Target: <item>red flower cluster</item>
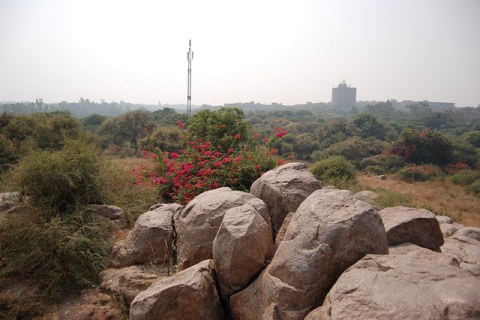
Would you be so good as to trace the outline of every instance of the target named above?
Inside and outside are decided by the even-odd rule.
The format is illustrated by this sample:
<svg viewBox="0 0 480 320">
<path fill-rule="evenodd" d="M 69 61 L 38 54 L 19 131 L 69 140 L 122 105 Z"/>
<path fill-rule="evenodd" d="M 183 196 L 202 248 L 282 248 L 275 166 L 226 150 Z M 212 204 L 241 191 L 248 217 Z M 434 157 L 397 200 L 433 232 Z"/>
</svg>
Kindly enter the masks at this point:
<svg viewBox="0 0 480 320">
<path fill-rule="evenodd" d="M 142 166 L 138 169 L 132 169 L 131 173 L 137 177 L 135 184 L 156 187 L 163 201 L 170 202 L 188 203 L 197 195 L 205 191 L 223 186 L 227 186 L 240 190 L 248 190 L 252 182 L 265 172 L 284 162 L 285 161 L 275 154 L 279 151 L 274 149 L 270 150 L 259 144 L 251 148 L 243 148 L 239 146 L 234 149 L 230 147 L 226 153 L 220 152 L 210 142 L 197 142 L 187 142 L 187 148 L 177 153 L 162 153 L 156 154 L 143 151 L 144 158 L 151 160 L 150 166 Z M 240 139 L 239 135 L 235 135 L 233 139 Z"/>
</svg>

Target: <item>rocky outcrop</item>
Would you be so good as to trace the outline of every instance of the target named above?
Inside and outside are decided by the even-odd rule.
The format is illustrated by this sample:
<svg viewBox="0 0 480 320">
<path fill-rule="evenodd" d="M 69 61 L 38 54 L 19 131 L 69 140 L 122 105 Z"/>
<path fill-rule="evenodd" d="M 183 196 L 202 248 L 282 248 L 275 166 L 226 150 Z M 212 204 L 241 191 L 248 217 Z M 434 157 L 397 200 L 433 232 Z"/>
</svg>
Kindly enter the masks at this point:
<svg viewBox="0 0 480 320">
<path fill-rule="evenodd" d="M 231 208 L 225 214 L 221 225 L 213 242 L 213 258 L 218 282 L 223 296 L 226 297 L 246 287 L 250 280 L 264 268 L 268 259 L 272 252 L 273 241 L 271 227 L 260 215 L 254 207 L 248 204 L 242 206 Z"/>
<path fill-rule="evenodd" d="M 385 226 L 389 245 L 393 245 L 410 242 L 422 247 L 437 251 L 443 244 L 443 236 L 437 220 L 432 212 L 424 209 L 421 209 L 402 207 L 385 208 L 379 212 Z"/>
<path fill-rule="evenodd" d="M 372 191 L 367 190 L 363 190 L 365 191 L 362 191 L 355 193 L 355 196 L 360 200 L 365 201 L 370 203 L 371 202 L 375 200 L 379 197 L 378 194 Z"/>
<path fill-rule="evenodd" d="M 111 266 L 118 267 L 148 263 L 169 263 L 173 253 L 172 242 L 174 237 L 172 221 L 173 215 L 181 206 L 174 204 L 172 205 L 166 205 L 153 211 L 149 211 L 139 216 L 134 226 L 125 239 L 117 242 L 113 248 Z"/>
<path fill-rule="evenodd" d="M 322 184 L 308 171 L 305 164 L 296 162 L 298 163 L 289 163 L 281 166 L 264 174 L 252 184 L 250 191 L 252 194 L 261 199 L 267 204 L 268 210 L 271 218 L 274 234 L 276 234 L 280 228 L 286 215 L 290 212 L 294 212 L 303 201 L 313 192 L 322 188 Z"/>
<path fill-rule="evenodd" d="M 464 227 L 464 225 L 454 222 L 453 219 L 447 216 L 436 216 L 436 218 L 440 226 L 440 229 L 442 233 L 444 238 L 447 238 L 453 235 L 455 232 Z"/>
<path fill-rule="evenodd" d="M 107 221 L 112 229 L 115 230 L 124 229 L 128 227 L 128 221 L 126 216 L 121 208 L 111 205 L 107 205 L 93 204 L 88 206 L 86 212 L 95 220 L 100 217 Z"/>
<path fill-rule="evenodd" d="M 94 205 L 89 205 L 87 209 L 92 213 L 101 216 L 111 220 L 116 220 L 124 218 L 124 213 L 122 209 L 116 206 L 110 205 L 104 205 L 92 204 Z"/>
<path fill-rule="evenodd" d="M 464 237 L 480 241 L 480 228 L 476 227 L 464 227 L 455 232 L 454 237 Z"/>
<path fill-rule="evenodd" d="M 323 319 L 327 320 L 356 319 L 478 319 L 480 315 L 480 279 L 474 277 L 466 271 L 459 269 L 452 259 L 433 251 L 417 247 L 417 249 L 408 248 L 403 254 L 396 254 L 392 251 L 390 255 L 368 255 L 344 272 L 330 291 L 323 305 L 309 314 L 305 319 Z"/>
<path fill-rule="evenodd" d="M 325 189 L 314 192 L 299 206 L 288 227 L 284 238 L 270 264 L 250 286 L 229 298 L 233 319 L 302 319 L 311 310 L 321 304 L 329 289 L 344 270 L 369 253 L 388 254 L 387 240 L 384 227 L 376 208 L 355 198 L 351 192 L 343 190 Z"/>
<path fill-rule="evenodd" d="M 154 281 L 158 279 L 158 275 L 156 274 L 147 272 L 142 268 L 138 266 L 133 266 L 120 269 L 108 269 L 103 271 L 99 274 L 100 280 L 100 285 L 101 289 L 115 294 L 122 297 L 126 301 L 130 303 L 138 293 L 148 288 Z"/>
<path fill-rule="evenodd" d="M 445 240 L 445 244 L 441 248 L 442 253 L 454 259 L 462 269 L 464 269 L 476 276 L 480 276 L 480 241 L 467 237 L 455 234 L 454 236 L 449 238 Z"/>
<path fill-rule="evenodd" d="M 138 294 L 133 301 L 130 308 L 130 320 L 163 319 L 183 319 L 188 320 L 209 319 L 213 320 L 220 319 L 224 319 L 224 315 L 214 278 L 214 268 L 212 260 L 205 260 L 200 263 L 182 271 L 170 277 L 162 279 L 156 282 L 147 289 Z"/>
<path fill-rule="evenodd" d="M 234 191 L 227 187 L 223 187 L 205 192 L 196 197 L 180 212 L 175 217 L 175 221 L 177 236 L 177 244 L 178 250 L 177 263 L 180 270 L 185 269 L 203 260 L 213 258 L 212 247 L 213 242 L 227 210 L 231 208 L 242 206 L 246 204 L 252 206 L 270 226 L 270 220 L 267 208 L 264 202 L 256 197 L 248 193 L 239 191 Z"/>
</svg>

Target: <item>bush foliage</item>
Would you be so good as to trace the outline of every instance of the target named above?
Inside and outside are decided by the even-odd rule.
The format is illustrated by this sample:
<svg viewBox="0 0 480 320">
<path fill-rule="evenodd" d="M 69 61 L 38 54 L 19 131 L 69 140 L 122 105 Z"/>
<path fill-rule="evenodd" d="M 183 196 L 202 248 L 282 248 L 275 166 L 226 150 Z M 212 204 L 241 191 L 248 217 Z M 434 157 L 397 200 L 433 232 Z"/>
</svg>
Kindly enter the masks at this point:
<svg viewBox="0 0 480 320">
<path fill-rule="evenodd" d="M 441 170 L 439 167 L 432 165 L 412 165 L 399 170 L 399 173 L 403 180 L 408 181 L 427 181 L 439 176 L 441 174 Z"/>
<path fill-rule="evenodd" d="M 325 185 L 332 185 L 338 188 L 348 188 L 353 186 L 357 183 L 356 176 L 356 172 L 354 166 L 344 158 L 339 156 L 337 156 L 322 160 L 315 163 L 311 166 L 310 170 L 314 176 L 318 179 Z"/>
<path fill-rule="evenodd" d="M 63 149 L 55 152 L 35 151 L 21 160 L 16 169 L 16 182 L 22 192 L 31 196 L 34 203 L 44 208 L 61 213 L 67 213 L 73 211 L 87 204 L 102 202 L 102 186 L 101 162 L 96 149 L 87 142 L 79 140 L 67 140 Z"/>
<path fill-rule="evenodd" d="M 169 202 L 187 203 L 200 193 L 220 187 L 230 187 L 237 190 L 248 191 L 251 185 L 260 175 L 282 163 L 283 159 L 278 156 L 278 150 L 272 147 L 287 134 L 284 130 L 277 129 L 274 138 L 256 139 L 243 119 L 243 112 L 236 108 L 222 108 L 217 111 L 206 110 L 196 114 L 189 119 L 183 140 L 186 141 L 186 147 L 176 152 L 169 152 L 159 149 L 155 152 L 143 151 L 144 157 L 150 160 L 150 164 L 132 169 L 132 173 L 137 177 L 137 186 L 148 186 L 157 190 L 162 201 Z M 182 129 L 186 126 L 179 120 L 178 127 Z"/>
</svg>

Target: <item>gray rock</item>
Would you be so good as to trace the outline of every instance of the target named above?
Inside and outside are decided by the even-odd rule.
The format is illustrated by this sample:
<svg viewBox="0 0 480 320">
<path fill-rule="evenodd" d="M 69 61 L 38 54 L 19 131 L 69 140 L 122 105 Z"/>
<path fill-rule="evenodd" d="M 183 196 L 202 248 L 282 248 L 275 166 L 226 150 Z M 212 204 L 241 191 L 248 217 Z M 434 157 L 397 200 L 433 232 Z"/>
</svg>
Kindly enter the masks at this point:
<svg viewBox="0 0 480 320">
<path fill-rule="evenodd" d="M 480 276 L 480 241 L 470 238 L 458 235 L 455 235 L 445 240 L 445 244 L 441 248 L 442 253 L 454 259 L 462 269 L 468 270 L 471 273 L 476 276 Z"/>
<path fill-rule="evenodd" d="M 355 193 L 355 196 L 360 200 L 370 202 L 368 201 L 373 201 L 378 198 L 378 194 L 372 191 L 367 190 L 363 190 L 365 191 L 362 191 Z"/>
<path fill-rule="evenodd" d="M 242 206 L 246 204 L 251 205 L 270 226 L 270 220 L 267 208 L 263 201 L 248 193 L 239 191 L 233 191 L 227 187 L 207 191 L 201 194 L 196 197 L 177 214 L 175 216 L 175 223 L 177 235 L 177 263 L 180 270 L 184 269 L 206 259 L 213 259 L 212 246 L 213 242 L 227 210 L 231 208 Z"/>
<path fill-rule="evenodd" d="M 126 239 L 118 241 L 114 246 L 112 252 L 112 260 L 111 265 L 115 267 L 120 267 L 138 264 L 153 263 L 161 263 L 168 264 L 172 258 L 173 252 L 172 244 L 174 235 L 173 232 L 172 220 L 176 206 L 171 207 L 166 207 L 162 210 L 149 211 L 139 216 L 133 228 L 128 234 Z"/>
<path fill-rule="evenodd" d="M 250 192 L 254 195 L 263 200 L 266 204 L 271 218 L 274 234 L 276 234 L 280 228 L 286 215 L 290 212 L 294 212 L 303 201 L 314 191 L 322 188 L 322 184 L 308 171 L 306 165 L 302 163 L 289 163 L 269 171 L 264 174 L 252 184 Z"/>
<path fill-rule="evenodd" d="M 291 220 L 284 238 L 270 264 L 252 284 L 229 299 L 233 319 L 303 319 L 308 312 L 321 304 L 329 289 L 342 272 L 368 253 L 388 254 L 387 240 L 384 227 L 376 208 L 354 197 L 352 193 L 345 190 L 323 189 L 314 192 L 301 204 Z"/>
<path fill-rule="evenodd" d="M 470 238 L 475 240 L 480 241 L 480 228 L 476 227 L 463 227 L 465 228 L 460 228 L 459 230 L 455 232 L 454 236 L 461 237 L 465 237 Z"/>
<path fill-rule="evenodd" d="M 437 220 L 432 212 L 424 209 L 409 208 L 400 206 L 400 207 L 387 208 L 382 210 L 379 212 L 385 226 L 389 245 L 394 245 L 406 242 L 410 242 L 432 250 L 439 251 L 440 246 L 443 245 L 443 236 Z"/>
<path fill-rule="evenodd" d="M 134 299 L 130 307 L 130 320 L 167 319 L 177 319 L 188 320 L 209 319 L 213 320 L 220 319 L 224 319 L 223 309 L 221 305 L 214 278 L 214 268 L 212 260 L 205 260 L 170 277 L 161 279 L 154 283 L 146 290 L 139 293 Z"/>
<path fill-rule="evenodd" d="M 254 276 L 259 273 L 266 264 L 266 262 L 272 253 L 273 241 L 271 227 L 252 206 L 247 204 L 242 206 L 232 208 L 227 211 L 213 243 L 213 258 L 218 281 L 221 291 L 223 297 L 228 296 L 246 287 Z"/>
<path fill-rule="evenodd" d="M 451 259 L 441 254 L 423 248 L 419 248 L 405 254 L 375 255 L 368 255 L 347 270 L 337 281 L 330 291 L 322 306 L 311 313 L 304 319 L 323 319 L 327 320 L 358 319 L 480 319 L 480 280 L 464 270 L 459 269 Z"/>
<path fill-rule="evenodd" d="M 16 203 L 17 203 L 21 202 L 22 198 L 22 194 L 19 192 L 3 192 L 5 193 L 0 193 L 0 202 L 10 201 Z"/>
<path fill-rule="evenodd" d="M 112 220 L 116 220 L 124 218 L 124 213 L 122 209 L 116 206 L 110 205 L 105 205 L 93 204 L 88 206 L 87 210 L 92 213 L 106 218 Z"/>
<path fill-rule="evenodd" d="M 446 223 L 441 223 L 440 225 L 440 229 L 442 233 L 442 234 L 445 239 L 451 236 L 461 228 L 457 223 L 448 224 Z"/>
<path fill-rule="evenodd" d="M 438 215 L 435 217 L 439 223 L 440 224 L 452 224 L 454 222 L 453 219 L 447 216 L 440 216 Z"/>
<path fill-rule="evenodd" d="M 136 266 L 132 266 L 120 269 L 106 269 L 99 274 L 100 280 L 100 285 L 101 289 L 114 293 L 120 296 L 129 303 L 133 300 L 136 295 L 150 286 L 158 277 L 156 274 L 147 272 L 142 267 Z"/>
</svg>

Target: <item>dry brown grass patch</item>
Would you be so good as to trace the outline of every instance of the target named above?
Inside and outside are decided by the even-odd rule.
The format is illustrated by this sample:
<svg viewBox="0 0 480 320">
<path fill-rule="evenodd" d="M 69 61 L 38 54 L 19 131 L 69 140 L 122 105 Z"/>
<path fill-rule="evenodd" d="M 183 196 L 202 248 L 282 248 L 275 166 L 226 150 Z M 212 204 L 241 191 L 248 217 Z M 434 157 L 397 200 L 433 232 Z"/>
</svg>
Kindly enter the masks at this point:
<svg viewBox="0 0 480 320">
<path fill-rule="evenodd" d="M 439 215 L 447 215 L 468 226 L 475 226 L 480 227 L 480 199 L 471 194 L 467 193 L 462 186 L 456 185 L 446 180 L 441 180 L 410 183 L 396 179 L 390 176 L 385 180 L 380 180 L 377 176 L 359 175 L 358 178 L 363 190 L 364 189 L 374 190 L 380 188 L 391 190 L 400 194 L 407 195 L 415 207 L 425 208 Z"/>
</svg>

